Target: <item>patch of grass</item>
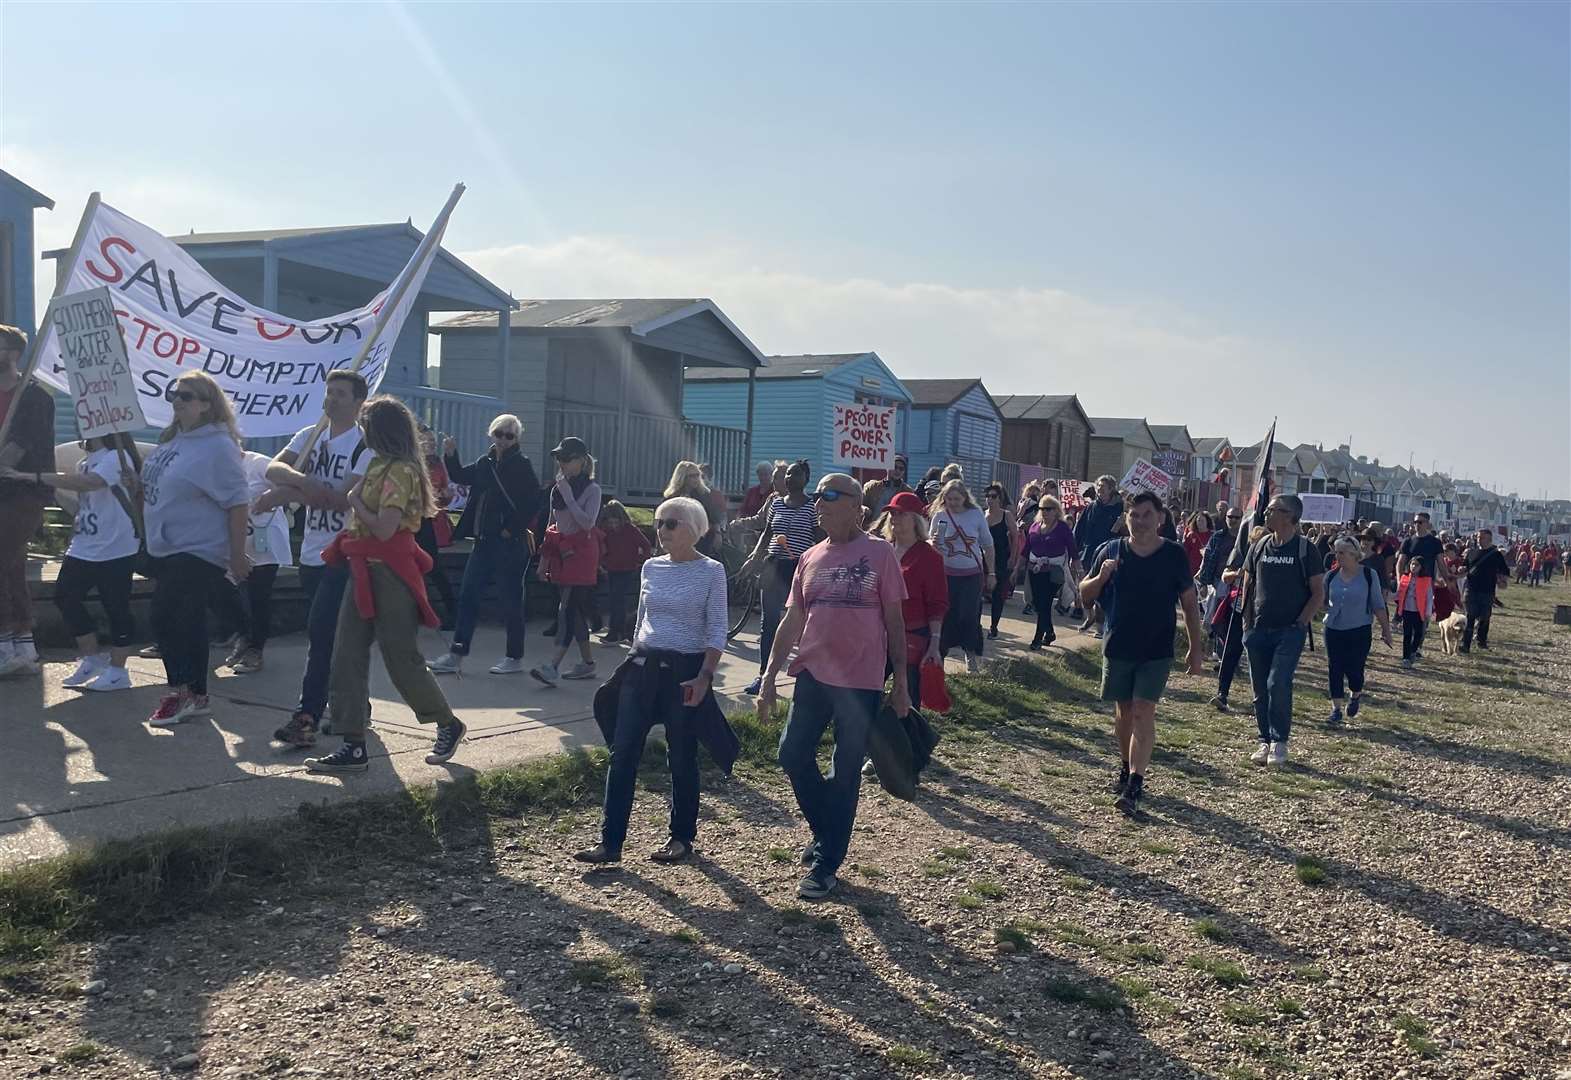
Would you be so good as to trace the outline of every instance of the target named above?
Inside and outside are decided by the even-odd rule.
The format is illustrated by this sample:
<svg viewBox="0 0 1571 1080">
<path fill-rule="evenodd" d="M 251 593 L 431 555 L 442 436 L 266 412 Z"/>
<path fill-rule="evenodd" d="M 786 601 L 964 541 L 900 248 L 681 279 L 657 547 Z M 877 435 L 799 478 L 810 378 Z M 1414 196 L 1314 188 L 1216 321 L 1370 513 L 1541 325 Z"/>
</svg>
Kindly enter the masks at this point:
<svg viewBox="0 0 1571 1080">
<path fill-rule="evenodd" d="M 968 892 L 964 892 L 957 895 L 954 899 L 955 905 L 965 910 L 974 910 L 979 909 L 985 906 L 985 902 L 980 898 Z"/>
<path fill-rule="evenodd" d="M 1313 983 L 1322 983 L 1328 980 L 1329 976 L 1323 969 L 1315 965 L 1306 964 L 1293 967 L 1292 971 L 1295 977 L 1303 981 Z"/>
<path fill-rule="evenodd" d="M 1007 924 L 994 930 L 994 942 L 999 945 L 1007 945 L 1017 952 L 1026 952 L 1033 949 L 1034 945 L 1028 934 L 1020 928 L 1012 924 Z"/>
<path fill-rule="evenodd" d="M 931 859 L 923 862 L 921 868 L 925 876 L 929 878 L 940 878 L 948 876 L 956 871 L 957 867 L 952 863 L 936 859 Z"/>
<path fill-rule="evenodd" d="M 1258 1070 L 1245 1066 L 1231 1065 L 1223 1068 L 1219 1074 L 1220 1080 L 1265 1080 L 1264 1075 Z"/>
<path fill-rule="evenodd" d="M 679 995 L 664 993 L 656 993 L 649 998 L 646 1004 L 646 1010 L 650 1015 L 663 1018 L 672 1018 L 682 1016 L 686 1010 L 686 1004 Z"/>
<path fill-rule="evenodd" d="M 1283 996 L 1276 999 L 1273 1006 L 1279 1015 L 1290 1017 L 1303 1017 L 1305 1013 L 1302 1003 L 1294 998 Z"/>
<path fill-rule="evenodd" d="M 23 1025 L 10 1023 L 0 1023 L 0 1041 L 14 1041 L 26 1037 L 29 1033 L 29 1029 Z"/>
<path fill-rule="evenodd" d="M 793 863 L 798 860 L 798 853 L 784 847 L 775 846 L 768 849 L 766 855 L 774 863 L 784 865 Z"/>
<path fill-rule="evenodd" d="M 1149 853 L 1155 855 L 1169 855 L 1177 853 L 1178 849 L 1176 845 L 1165 841 L 1148 841 L 1141 845 L 1144 850 Z"/>
<path fill-rule="evenodd" d="M 1161 949 L 1155 945 L 1147 942 L 1130 942 L 1126 943 L 1111 943 L 1099 951 L 1106 959 L 1140 963 L 1159 964 L 1164 962 L 1166 956 Z"/>
<path fill-rule="evenodd" d="M 689 927 L 683 927 L 674 931 L 670 934 L 670 938 L 675 941 L 690 944 L 697 944 L 702 941 L 702 937 L 700 933 L 694 929 Z"/>
<path fill-rule="evenodd" d="M 1199 954 L 1188 957 L 1187 963 L 1191 968 L 1209 975 L 1220 985 L 1227 987 L 1243 985 L 1250 981 L 1248 974 L 1237 964 L 1220 958 Z"/>
<path fill-rule="evenodd" d="M 1295 863 L 1295 872 L 1298 880 L 1306 886 L 1315 887 L 1322 885 L 1327 881 L 1326 867 L 1323 861 L 1313 856 L 1300 856 Z"/>
<path fill-rule="evenodd" d="M 1143 1008 L 1165 1018 L 1175 1015 L 1178 1011 L 1178 1005 L 1168 998 L 1156 995 L 1142 999 L 1141 1003 Z"/>
<path fill-rule="evenodd" d="M 70 1064 L 84 1064 L 97 1060 L 101 1055 L 101 1049 L 91 1042 L 83 1042 L 71 1046 L 60 1053 L 58 1058 L 60 1062 Z"/>
<path fill-rule="evenodd" d="M 1071 873 L 1065 873 L 1060 880 L 1063 887 L 1075 892 L 1085 892 L 1094 889 L 1094 883 L 1079 875 Z"/>
<path fill-rule="evenodd" d="M 1221 943 L 1229 940 L 1231 935 L 1220 923 L 1210 918 L 1201 918 L 1194 923 L 1194 929 L 1198 936 L 1209 941 Z"/>
<path fill-rule="evenodd" d="M 975 879 L 969 886 L 969 891 L 973 894 L 984 899 L 993 900 L 1002 899 L 1005 894 L 1004 888 L 993 879 Z"/>
<path fill-rule="evenodd" d="M 1055 938 L 1060 942 L 1094 948 L 1100 948 L 1103 943 L 1101 939 L 1079 924 L 1068 922 L 1059 922 L 1052 927 Z"/>
<path fill-rule="evenodd" d="M 938 852 L 938 857 L 958 862 L 970 860 L 971 856 L 970 850 L 964 846 L 942 846 Z"/>
<path fill-rule="evenodd" d="M 1400 1033 L 1404 1044 L 1421 1058 L 1430 1059 L 1439 1056 L 1439 1046 L 1428 1037 L 1429 1025 L 1419 1017 L 1409 1012 L 1402 1012 L 1397 1014 L 1393 1022 Z"/>
<path fill-rule="evenodd" d="M 886 1049 L 883 1056 L 892 1064 L 924 1071 L 936 1068 L 939 1063 L 938 1058 L 930 1052 L 904 1044 L 897 1044 Z"/>
<path fill-rule="evenodd" d="M 1120 976 L 1113 979 L 1113 984 L 1126 999 L 1132 1000 L 1142 1000 L 1150 995 L 1152 988 L 1150 984 L 1144 980 L 1130 976 Z"/>
<path fill-rule="evenodd" d="M 1263 1009 L 1244 1003 L 1231 1001 L 1224 1004 L 1223 1011 L 1224 1017 L 1234 1023 L 1245 1025 L 1256 1025 L 1264 1023 L 1269 1019 L 1269 1014 Z"/>
<path fill-rule="evenodd" d="M 621 956 L 602 956 L 574 962 L 569 975 L 575 983 L 584 988 L 601 989 L 613 986 L 626 987 L 635 986 L 641 983 L 642 977 L 637 965 Z"/>
<path fill-rule="evenodd" d="M 888 876 L 886 871 L 879 867 L 865 864 L 853 864 L 852 869 L 861 876 L 870 880 L 878 880 L 886 878 Z"/>
<path fill-rule="evenodd" d="M 397 1041 L 404 1042 L 412 1041 L 418 1031 L 412 1023 L 403 1022 L 392 1026 L 387 1030 L 387 1034 Z"/>
<path fill-rule="evenodd" d="M 1069 979 L 1050 978 L 1044 988 L 1048 997 L 1063 1004 L 1082 1005 L 1100 1012 L 1110 1012 L 1123 1007 L 1125 1001 L 1116 988 L 1088 987 Z"/>
</svg>

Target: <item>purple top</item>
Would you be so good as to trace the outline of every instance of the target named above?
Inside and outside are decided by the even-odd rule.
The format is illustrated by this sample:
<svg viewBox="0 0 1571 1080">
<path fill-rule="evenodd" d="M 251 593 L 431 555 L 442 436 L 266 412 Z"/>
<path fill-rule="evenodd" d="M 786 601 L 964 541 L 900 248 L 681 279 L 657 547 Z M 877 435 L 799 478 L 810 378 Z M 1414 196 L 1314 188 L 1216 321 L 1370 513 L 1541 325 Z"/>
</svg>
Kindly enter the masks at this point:
<svg viewBox="0 0 1571 1080">
<path fill-rule="evenodd" d="M 1061 518 L 1050 530 L 1045 528 L 1040 521 L 1033 523 L 1028 531 L 1025 548 L 1028 555 L 1038 558 L 1052 558 L 1072 553 L 1074 549 L 1074 540 L 1073 531 Z"/>
</svg>

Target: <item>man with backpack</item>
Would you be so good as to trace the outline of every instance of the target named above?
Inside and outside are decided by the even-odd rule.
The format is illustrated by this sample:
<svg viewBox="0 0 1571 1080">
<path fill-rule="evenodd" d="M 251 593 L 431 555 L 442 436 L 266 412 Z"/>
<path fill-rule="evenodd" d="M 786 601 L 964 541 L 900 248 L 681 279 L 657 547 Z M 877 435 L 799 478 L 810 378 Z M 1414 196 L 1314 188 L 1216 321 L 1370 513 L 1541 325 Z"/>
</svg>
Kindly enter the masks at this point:
<svg viewBox="0 0 1571 1080">
<path fill-rule="evenodd" d="M 1203 673 L 1203 636 L 1194 583 L 1184 549 L 1177 543 L 1163 538 L 1158 531 L 1164 516 L 1161 498 L 1144 490 L 1129 498 L 1127 516 L 1129 537 L 1108 540 L 1096 552 L 1089 574 L 1080 585 L 1086 603 L 1100 602 L 1106 618 L 1101 699 L 1115 704 L 1115 733 L 1122 761 L 1116 792 L 1118 809 L 1129 816 L 1137 814 L 1142 796 L 1144 775 L 1154 748 L 1155 712 L 1173 665 L 1177 606 L 1182 605 L 1188 636 L 1187 669 L 1192 675 Z"/>
<path fill-rule="evenodd" d="M 1278 494 L 1271 499 L 1265 512 L 1267 533 L 1250 547 L 1243 564 L 1245 646 L 1249 659 L 1260 743 L 1250 760 L 1258 764 L 1285 764 L 1291 727 L 1293 680 L 1307 637 L 1310 623 L 1324 601 L 1324 580 L 1319 554 L 1298 529 L 1303 504 L 1296 495 Z"/>
<path fill-rule="evenodd" d="M 369 392 L 365 378 L 356 372 L 336 369 L 327 375 L 322 408 L 329 424 L 306 453 L 306 445 L 315 429 L 314 424 L 299 431 L 266 469 L 266 478 L 274 488 L 259 505 L 263 508 L 293 502 L 304 503 L 306 517 L 299 561 L 300 580 L 309 606 L 307 621 L 308 650 L 299 703 L 289 723 L 273 732 L 275 740 L 301 748 L 313 746 L 327 702 L 330 669 L 340 606 L 349 577 L 348 561 L 326 567 L 322 553 L 345 526 L 349 516 L 348 491 L 365 471 L 374 455 L 366 448 L 358 423 L 360 409 Z"/>
</svg>

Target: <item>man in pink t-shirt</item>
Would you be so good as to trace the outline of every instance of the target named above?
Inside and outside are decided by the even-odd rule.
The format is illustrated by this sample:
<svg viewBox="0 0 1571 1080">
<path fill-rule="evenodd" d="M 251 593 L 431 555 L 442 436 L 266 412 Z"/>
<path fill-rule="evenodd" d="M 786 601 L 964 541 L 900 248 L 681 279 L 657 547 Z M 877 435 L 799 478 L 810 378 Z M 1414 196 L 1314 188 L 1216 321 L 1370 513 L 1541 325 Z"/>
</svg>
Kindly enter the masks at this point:
<svg viewBox="0 0 1571 1080">
<path fill-rule="evenodd" d="M 776 634 L 758 698 L 758 715 L 769 717 L 776 699 L 775 680 L 796 647 L 797 656 L 789 671 L 796 679 L 793 701 L 780 742 L 779 758 L 814 836 L 801 861 L 810 869 L 797 888 L 800 898 L 821 900 L 835 888 L 836 872 L 846 856 L 855 815 L 869 734 L 879 709 L 887 665 L 894 667 L 892 705 L 897 717 L 909 713 L 902 604 L 906 594 L 898 559 L 891 544 L 861 532 L 861 487 L 847 474 L 829 474 L 818 482 L 817 517 L 827 539 L 806 550 L 798 564 L 785 616 Z M 818 770 L 817 748 L 824 729 L 834 723 L 833 764 L 827 777 Z"/>
</svg>

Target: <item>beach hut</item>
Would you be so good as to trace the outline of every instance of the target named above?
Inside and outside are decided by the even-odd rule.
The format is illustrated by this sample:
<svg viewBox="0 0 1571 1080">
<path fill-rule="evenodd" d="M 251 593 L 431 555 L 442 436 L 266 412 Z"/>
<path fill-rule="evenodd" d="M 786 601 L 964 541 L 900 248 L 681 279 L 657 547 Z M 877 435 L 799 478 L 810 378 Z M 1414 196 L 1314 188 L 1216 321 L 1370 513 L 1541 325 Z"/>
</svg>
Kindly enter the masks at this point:
<svg viewBox="0 0 1571 1080">
<path fill-rule="evenodd" d="M 912 420 L 908 446 L 909 468 L 913 482 L 931 467 L 956 463 L 962 466 L 967 484 L 976 493 L 994 479 L 1000 454 L 1004 418 L 983 383 L 975 379 L 916 379 L 904 381 L 912 396 Z"/>
<path fill-rule="evenodd" d="M 994 395 L 994 401 L 1003 417 L 1000 457 L 1013 461 L 1040 466 L 1045 477 L 1086 479 L 1091 428 L 1089 419 L 1075 395 Z"/>
<path fill-rule="evenodd" d="M 1144 418 L 1120 418 L 1098 417 L 1091 419 L 1092 429 L 1090 459 L 1087 480 L 1106 473 L 1120 480 L 1137 461 L 1143 460 L 1150 463 L 1159 449 L 1157 439 Z"/>
</svg>

